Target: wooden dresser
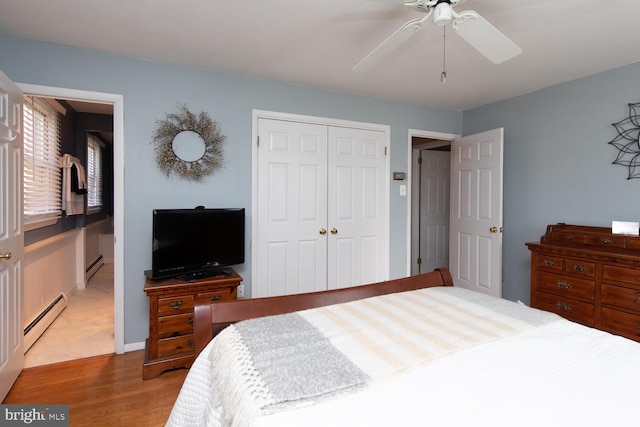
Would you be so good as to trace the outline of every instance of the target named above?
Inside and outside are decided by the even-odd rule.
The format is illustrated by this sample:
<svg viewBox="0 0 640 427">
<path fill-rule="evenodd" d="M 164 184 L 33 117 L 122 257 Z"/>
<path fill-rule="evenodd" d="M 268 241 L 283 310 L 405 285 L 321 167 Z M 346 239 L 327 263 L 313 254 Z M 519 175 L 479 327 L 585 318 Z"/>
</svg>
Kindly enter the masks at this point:
<svg viewBox="0 0 640 427">
<path fill-rule="evenodd" d="M 144 290 L 150 299 L 149 336 L 145 346 L 145 359 L 143 367 L 143 378 L 148 379 L 158 376 L 164 371 L 177 368 L 189 368 L 195 358 L 195 342 L 193 332 L 194 302 L 196 298 L 209 298 L 213 301 L 233 300 L 237 298 L 237 289 L 242 279 L 233 269 L 227 268 L 228 273 L 189 282 L 176 279 L 146 280 Z"/>
<path fill-rule="evenodd" d="M 548 225 L 546 232 L 539 242 L 526 244 L 531 251 L 531 306 L 556 313 L 568 319 L 635 340 L 640 342 L 640 237 L 616 234 L 612 234 L 611 228 L 560 224 Z"/>
</svg>

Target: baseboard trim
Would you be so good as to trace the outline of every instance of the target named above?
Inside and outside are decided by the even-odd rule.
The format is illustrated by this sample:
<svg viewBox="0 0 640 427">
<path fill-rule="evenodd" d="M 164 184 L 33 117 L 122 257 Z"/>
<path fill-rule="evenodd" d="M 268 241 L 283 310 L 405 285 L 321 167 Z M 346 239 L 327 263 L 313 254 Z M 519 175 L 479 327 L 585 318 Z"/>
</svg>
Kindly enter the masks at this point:
<svg viewBox="0 0 640 427">
<path fill-rule="evenodd" d="M 143 350 L 145 347 L 145 342 L 143 341 L 144 342 L 140 342 L 125 344 L 124 347 L 124 351 L 125 353 L 133 351 Z"/>
</svg>

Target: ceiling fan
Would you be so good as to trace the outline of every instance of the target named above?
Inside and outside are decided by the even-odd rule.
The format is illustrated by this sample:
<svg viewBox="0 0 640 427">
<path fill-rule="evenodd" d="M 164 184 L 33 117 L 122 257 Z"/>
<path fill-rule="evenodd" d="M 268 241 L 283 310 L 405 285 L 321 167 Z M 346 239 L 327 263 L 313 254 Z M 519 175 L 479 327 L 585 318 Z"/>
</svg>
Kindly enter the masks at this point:
<svg viewBox="0 0 640 427">
<path fill-rule="evenodd" d="M 424 17 L 408 21 L 372 51 L 353 68 L 354 71 L 360 71 L 377 63 L 388 53 L 394 50 L 419 30 L 428 19 L 432 18 L 433 24 L 441 27 L 451 23 L 452 28 L 468 43 L 495 64 L 499 64 L 519 55 L 522 51 L 517 45 L 476 12 L 470 10 L 457 13 L 453 8 L 467 0 L 413 0 L 404 2 L 404 6 L 412 7 L 421 12 L 427 13 Z"/>
</svg>

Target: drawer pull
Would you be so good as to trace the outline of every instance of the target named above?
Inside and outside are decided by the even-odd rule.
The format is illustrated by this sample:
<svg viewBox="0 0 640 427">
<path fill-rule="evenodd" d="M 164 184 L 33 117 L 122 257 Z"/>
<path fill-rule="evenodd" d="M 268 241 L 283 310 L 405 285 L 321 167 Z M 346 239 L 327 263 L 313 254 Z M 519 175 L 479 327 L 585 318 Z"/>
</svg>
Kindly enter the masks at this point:
<svg viewBox="0 0 640 427">
<path fill-rule="evenodd" d="M 550 260 L 546 259 L 544 259 L 544 262 L 543 262 L 545 266 L 553 266 L 555 265 L 555 261 Z"/>
<path fill-rule="evenodd" d="M 210 297 L 210 301 L 214 302 L 219 301 L 221 300 L 221 296 L 219 295 L 215 295 Z"/>
<path fill-rule="evenodd" d="M 194 340 L 191 340 L 191 339 L 187 341 L 187 345 L 192 348 L 195 348 L 195 344 Z"/>
<path fill-rule="evenodd" d="M 601 243 L 606 245 L 607 244 L 611 243 L 613 242 L 609 239 L 603 239 L 602 238 Z"/>
<path fill-rule="evenodd" d="M 572 267 L 573 270 L 577 272 L 584 272 L 586 269 L 587 268 L 583 265 L 574 264 Z"/>
<path fill-rule="evenodd" d="M 182 307 L 183 303 L 183 301 L 181 300 L 177 301 L 174 301 L 169 303 L 169 306 L 174 309 L 178 309 Z"/>
<path fill-rule="evenodd" d="M 570 304 L 565 303 L 561 302 L 557 302 L 555 305 L 558 310 L 566 312 L 571 311 L 572 308 Z"/>
<path fill-rule="evenodd" d="M 637 297 L 635 300 L 636 305 L 637 304 L 640 304 L 640 297 Z"/>
<path fill-rule="evenodd" d="M 570 235 L 566 235 L 565 239 L 568 240 L 573 240 L 575 239 L 574 236 Z"/>
<path fill-rule="evenodd" d="M 193 318 L 189 318 L 187 322 L 189 325 L 193 325 L 194 321 Z"/>
<path fill-rule="evenodd" d="M 557 287 L 561 289 L 570 289 L 572 286 L 573 285 L 569 282 L 562 280 L 557 280 L 556 283 Z"/>
</svg>

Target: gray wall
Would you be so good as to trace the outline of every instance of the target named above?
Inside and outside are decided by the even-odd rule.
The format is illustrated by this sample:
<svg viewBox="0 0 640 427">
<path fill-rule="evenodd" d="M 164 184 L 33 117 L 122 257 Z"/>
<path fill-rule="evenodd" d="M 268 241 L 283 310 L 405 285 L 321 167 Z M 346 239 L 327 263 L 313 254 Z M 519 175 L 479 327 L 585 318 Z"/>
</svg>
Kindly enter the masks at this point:
<svg viewBox="0 0 640 427">
<path fill-rule="evenodd" d="M 462 113 L 325 90 L 138 59 L 10 37 L 0 37 L 0 68 L 16 82 L 117 94 L 124 96 L 124 142 L 125 174 L 124 215 L 125 245 L 124 251 L 125 343 L 142 342 L 148 335 L 148 300 L 143 291 L 144 280 L 143 271 L 151 267 L 151 212 L 152 208 L 193 207 L 199 205 L 210 207 L 243 207 L 247 209 L 249 225 L 251 220 L 251 129 L 252 109 L 258 109 L 384 124 L 391 126 L 391 171 L 407 171 L 407 137 L 409 128 L 459 134 L 462 130 Z M 199 184 L 166 178 L 156 166 L 151 138 L 158 119 L 164 119 L 167 112 L 176 112 L 176 103 L 185 103 L 192 112 L 205 111 L 218 121 L 227 138 L 224 146 L 226 167 Z M 399 196 L 398 182 L 391 181 L 390 275 L 395 278 L 406 274 L 407 221 L 406 198 Z M 249 293 L 251 282 L 249 248 L 247 244 L 246 264 L 237 270 L 244 278 Z"/>
<path fill-rule="evenodd" d="M 544 234 L 546 225 L 561 222 L 576 224 L 611 227 L 611 220 L 640 221 L 640 179 L 627 180 L 628 168 L 612 164 L 618 152 L 613 146 L 608 144 L 617 134 L 612 124 L 628 116 L 628 103 L 640 102 L 640 64 L 633 64 L 621 68 L 561 84 L 532 93 L 464 112 L 463 117 L 463 135 L 499 127 L 505 128 L 504 163 L 504 215 L 503 294 L 505 298 L 530 302 L 530 254 L 524 243 L 528 241 L 536 241 Z"/>
</svg>

